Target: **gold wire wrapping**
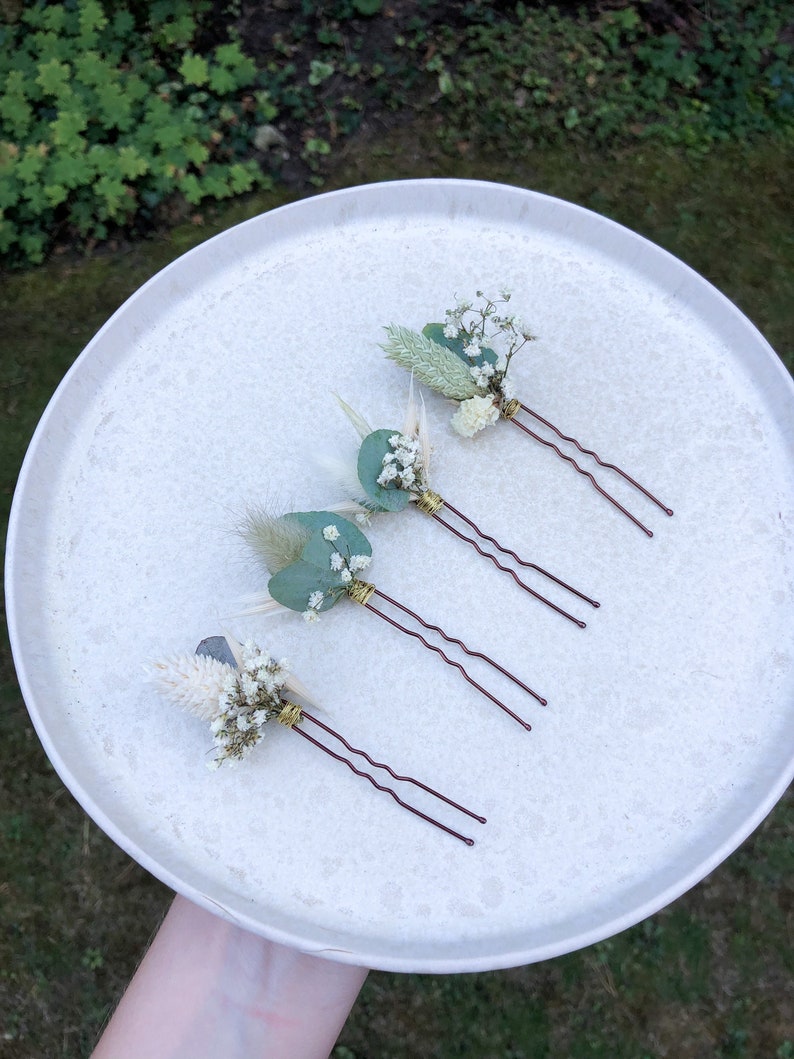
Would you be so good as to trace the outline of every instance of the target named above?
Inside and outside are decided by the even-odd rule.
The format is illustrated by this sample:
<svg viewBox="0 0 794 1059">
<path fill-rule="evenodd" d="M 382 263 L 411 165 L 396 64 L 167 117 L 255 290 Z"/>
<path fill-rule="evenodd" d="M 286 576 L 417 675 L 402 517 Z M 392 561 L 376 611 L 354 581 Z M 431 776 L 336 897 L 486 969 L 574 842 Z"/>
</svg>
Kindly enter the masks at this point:
<svg viewBox="0 0 794 1059">
<path fill-rule="evenodd" d="M 302 709 L 297 703 L 288 700 L 283 702 L 283 707 L 277 718 L 279 722 L 289 728 L 293 727 L 301 721 Z"/>
<path fill-rule="evenodd" d="M 364 607 L 375 591 L 375 585 L 359 579 L 354 579 L 351 583 L 347 590 L 349 597 Z"/>
<path fill-rule="evenodd" d="M 432 516 L 444 506 L 444 500 L 439 494 L 430 489 L 426 489 L 419 497 L 416 503 L 417 509 Z"/>
<path fill-rule="evenodd" d="M 521 406 L 520 401 L 514 398 L 506 402 L 501 409 L 501 416 L 506 419 L 512 419 L 518 412 Z"/>
</svg>

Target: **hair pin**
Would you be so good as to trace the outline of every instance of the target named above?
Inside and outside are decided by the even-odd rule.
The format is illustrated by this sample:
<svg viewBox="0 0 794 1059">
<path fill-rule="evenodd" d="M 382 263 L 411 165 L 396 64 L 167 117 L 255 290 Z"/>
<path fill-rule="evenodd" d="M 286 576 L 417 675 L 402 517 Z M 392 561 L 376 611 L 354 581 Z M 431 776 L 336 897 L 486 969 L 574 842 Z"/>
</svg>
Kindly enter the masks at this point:
<svg viewBox="0 0 794 1059">
<path fill-rule="evenodd" d="M 402 511 L 413 501 L 416 508 L 430 517 L 493 563 L 497 569 L 510 575 L 521 589 L 579 627 L 585 629 L 586 623 L 568 612 L 525 583 L 511 567 L 506 565 L 473 538 L 442 516 L 441 511 L 447 511 L 473 530 L 480 540 L 487 542 L 525 568 L 534 570 L 595 608 L 601 606 L 598 602 L 538 565 L 524 560 L 493 537 L 484 533 L 475 522 L 430 487 L 430 462 L 431 448 L 424 406 L 419 411 L 414 400 L 412 380 L 408 406 L 402 430 L 382 429 L 374 431 L 362 417 L 337 395 L 337 400 L 361 438 L 355 467 L 326 460 L 325 465 L 347 497 L 368 514 Z"/>
<path fill-rule="evenodd" d="M 443 649 L 373 604 L 373 596 L 412 619 L 425 631 L 437 633 L 445 642 L 455 645 L 469 657 L 481 659 L 541 704 L 547 706 L 547 700 L 489 656 L 471 649 L 460 639 L 449 635 L 438 625 L 429 622 L 400 602 L 357 576 L 371 563 L 372 547 L 363 532 L 349 520 L 331 511 L 292 512 L 276 517 L 261 510 L 250 510 L 239 530 L 243 538 L 270 574 L 266 599 L 254 607 L 251 613 L 273 610 L 277 605 L 301 613 L 307 622 L 317 621 L 321 613 L 330 609 L 345 596 L 403 633 L 417 640 L 459 671 L 467 682 L 527 730 L 532 726 L 472 677 L 461 663 L 447 655 Z"/>
<path fill-rule="evenodd" d="M 445 311 L 445 323 L 428 323 L 420 333 L 394 323 L 386 327 L 388 341 L 382 347 L 391 360 L 410 371 L 431 389 L 457 402 L 459 406 L 452 418 L 452 427 L 461 435 L 470 437 L 502 418 L 508 421 L 571 465 L 589 480 L 597 491 L 650 538 L 654 533 L 599 484 L 594 475 L 552 441 L 545 438 L 515 417 L 521 411 L 552 431 L 558 439 L 574 445 L 578 452 L 593 458 L 599 466 L 616 473 L 671 517 L 674 512 L 617 465 L 604 461 L 594 450 L 586 448 L 576 439 L 566 434 L 515 396 L 512 380 L 507 377 L 512 357 L 534 337 L 526 325 L 513 314 L 503 314 L 498 309 L 510 300 L 510 291 L 502 290 L 499 298 L 492 298 L 477 290 L 477 296 L 484 304 L 477 308 L 469 301 L 460 301 L 454 309 Z M 508 347 L 501 357 L 489 344 L 497 340 Z"/>
<path fill-rule="evenodd" d="M 275 720 L 333 758 L 345 764 L 354 774 L 367 780 L 378 790 L 390 795 L 402 808 L 470 846 L 474 841 L 402 799 L 393 788 L 382 783 L 371 773 L 357 766 L 353 760 L 300 727 L 305 721 L 339 743 L 352 756 L 362 757 L 373 769 L 382 769 L 398 782 L 414 786 L 482 824 L 487 820 L 419 780 L 396 772 L 389 766 L 350 744 L 343 736 L 290 698 L 289 693 L 311 700 L 303 685 L 290 675 L 286 661 L 277 662 L 251 641 L 241 645 L 229 637 L 215 636 L 201 641 L 193 655 L 180 655 L 154 664 L 150 669 L 153 682 L 164 697 L 209 723 L 213 738 L 215 755 L 209 764 L 210 768 L 235 765 L 245 758 L 264 737 L 268 725 Z"/>
</svg>

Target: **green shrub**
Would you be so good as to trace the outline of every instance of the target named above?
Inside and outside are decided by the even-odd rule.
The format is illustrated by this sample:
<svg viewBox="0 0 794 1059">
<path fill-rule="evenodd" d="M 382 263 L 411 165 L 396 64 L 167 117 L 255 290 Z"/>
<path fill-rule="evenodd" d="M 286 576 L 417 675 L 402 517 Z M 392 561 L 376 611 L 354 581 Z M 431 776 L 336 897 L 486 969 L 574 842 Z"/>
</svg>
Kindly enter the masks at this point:
<svg viewBox="0 0 794 1059">
<path fill-rule="evenodd" d="M 788 0 L 713 0 L 704 11 L 691 14 L 687 41 L 671 30 L 662 32 L 648 21 L 648 4 L 640 0 L 617 9 L 603 11 L 596 16 L 563 14 L 553 6 L 544 9 L 517 4 L 514 20 L 483 21 L 468 27 L 461 39 L 450 40 L 445 50 L 445 85 L 438 84 L 446 105 L 447 133 L 450 142 L 473 136 L 516 153 L 532 142 L 560 143 L 572 138 L 613 144 L 651 137 L 703 151 L 715 142 L 761 133 L 791 134 L 794 129 L 794 77 L 791 45 L 786 41 L 787 29 L 794 21 L 794 3 Z"/>
<path fill-rule="evenodd" d="M 252 126 L 268 103 L 266 95 L 255 91 L 257 68 L 234 41 L 219 45 L 206 56 L 193 51 L 201 10 L 209 5 L 180 1 L 147 5 L 143 21 L 126 8 L 93 0 L 70 0 L 57 4 L 36 3 L 23 10 L 17 23 L 0 26 L 0 251 L 11 264 L 41 261 L 55 236 L 75 235 L 83 239 L 104 239 L 112 226 L 127 225 L 147 216 L 172 193 L 179 192 L 193 205 L 205 198 L 219 199 L 262 185 L 265 180 L 255 162 L 246 159 Z"/>
</svg>

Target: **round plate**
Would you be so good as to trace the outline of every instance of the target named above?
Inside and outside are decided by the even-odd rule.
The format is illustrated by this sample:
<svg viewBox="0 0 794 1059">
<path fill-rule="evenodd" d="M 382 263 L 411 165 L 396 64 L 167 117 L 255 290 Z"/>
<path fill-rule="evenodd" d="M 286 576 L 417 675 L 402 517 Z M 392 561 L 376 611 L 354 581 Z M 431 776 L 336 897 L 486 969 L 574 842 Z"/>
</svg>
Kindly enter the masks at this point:
<svg viewBox="0 0 794 1059">
<path fill-rule="evenodd" d="M 175 890 L 267 937 L 334 959 L 384 969 L 437 972 L 489 969 L 540 960 L 592 943 L 639 921 L 700 880 L 752 832 L 792 779 L 794 389 L 769 345 L 732 304 L 688 267 L 636 234 L 582 208 L 529 191 L 482 182 L 421 180 L 352 188 L 278 209 L 227 231 L 172 263 L 128 300 L 85 349 L 53 397 L 30 447 L 15 496 L 7 557 L 7 594 L 13 650 L 26 703 L 50 758 L 82 806 L 119 845 Z M 401 426 L 409 379 L 379 349 L 389 322 L 419 329 L 463 296 L 506 286 L 537 337 L 512 363 L 517 392 L 530 407 L 629 473 L 676 511 L 672 519 L 612 472 L 565 448 L 655 534 L 650 539 L 597 493 L 586 476 L 504 420 L 469 441 L 450 432 L 451 404 L 424 394 L 435 446 L 432 487 L 503 543 L 601 602 L 596 611 L 530 570 L 527 582 L 588 623 L 584 631 L 532 598 L 468 546 L 414 508 L 373 523 L 371 580 L 385 592 L 505 666 L 549 700 L 545 709 L 479 660 L 464 660 L 472 675 L 534 725 L 528 734 L 432 653 L 346 599 L 310 628 L 295 614 L 241 617 L 246 594 L 264 589 L 267 577 L 248 561 L 235 529 L 250 503 L 280 511 L 325 508 L 337 499 L 316 463 L 323 454 L 353 455 L 358 439 L 332 397 L 336 391 L 376 428 Z M 278 726 L 241 768 L 207 770 L 210 738 L 205 725 L 155 697 L 143 665 L 226 630 L 288 658 L 333 725 L 354 744 L 489 818 L 485 827 L 425 799 L 413 801 L 476 840 L 471 848 L 417 819 L 295 734 Z"/>
</svg>

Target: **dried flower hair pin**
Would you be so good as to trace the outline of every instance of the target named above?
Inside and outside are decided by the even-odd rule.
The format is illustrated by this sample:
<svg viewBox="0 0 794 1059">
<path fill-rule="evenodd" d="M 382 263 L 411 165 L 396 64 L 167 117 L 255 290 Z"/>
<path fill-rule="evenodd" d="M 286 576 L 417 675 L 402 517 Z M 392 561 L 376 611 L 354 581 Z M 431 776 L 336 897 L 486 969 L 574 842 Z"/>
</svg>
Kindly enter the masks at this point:
<svg viewBox="0 0 794 1059">
<path fill-rule="evenodd" d="M 414 400 L 412 383 L 405 420 L 401 431 L 392 429 L 373 430 L 363 418 L 337 395 L 337 400 L 362 439 L 355 468 L 341 461 L 324 460 L 324 466 L 350 501 L 373 513 L 396 512 L 405 509 L 410 502 L 490 561 L 500 570 L 510 575 L 523 590 L 581 628 L 587 627 L 585 622 L 569 613 L 526 584 L 511 567 L 504 564 L 476 540 L 444 518 L 440 512 L 446 510 L 473 530 L 480 540 L 488 543 L 523 567 L 539 573 L 595 608 L 600 604 L 538 565 L 525 560 L 481 530 L 477 524 L 430 487 L 430 461 L 431 449 L 424 407 L 418 408 Z"/>
<path fill-rule="evenodd" d="M 545 426 L 561 440 L 574 445 L 578 452 L 593 458 L 599 466 L 616 473 L 670 516 L 674 513 L 631 476 L 614 464 L 605 462 L 596 452 L 587 448 L 516 398 L 512 382 L 507 376 L 512 358 L 533 336 L 514 314 L 503 314 L 499 308 L 510 300 L 510 292 L 502 290 L 499 298 L 491 298 L 477 290 L 480 307 L 464 300 L 445 314 L 445 323 L 428 323 L 420 333 L 394 323 L 386 328 L 388 340 L 382 347 L 391 360 L 410 371 L 431 389 L 458 402 L 459 406 L 452 418 L 452 426 L 461 435 L 470 437 L 503 417 L 539 443 L 549 448 L 588 479 L 598 492 L 650 537 L 654 534 L 597 482 L 593 474 L 583 468 L 553 442 L 541 436 L 515 417 L 520 410 Z M 501 356 L 488 344 L 497 341 L 507 347 Z"/>
<path fill-rule="evenodd" d="M 286 661 L 277 662 L 253 643 L 240 644 L 228 637 L 215 636 L 203 640 L 193 655 L 182 654 L 156 663 L 150 668 L 153 681 L 162 696 L 209 723 L 213 738 L 215 755 L 209 764 L 210 768 L 236 764 L 245 758 L 263 738 L 270 722 L 275 721 L 304 738 L 330 756 L 346 765 L 356 775 L 366 779 L 377 789 L 388 794 L 403 808 L 470 846 L 474 840 L 456 831 L 403 800 L 393 788 L 380 783 L 374 775 L 358 767 L 351 759 L 300 727 L 305 720 L 343 746 L 349 754 L 364 758 L 372 768 L 385 770 L 395 781 L 413 785 L 484 825 L 486 820 L 417 779 L 399 774 L 385 763 L 377 761 L 364 751 L 354 747 L 340 734 L 290 698 L 289 693 L 311 701 L 311 697 L 301 683 L 289 674 Z"/>
<path fill-rule="evenodd" d="M 429 642 L 424 636 L 373 605 L 371 599 L 377 598 L 412 619 L 425 630 L 435 632 L 446 642 L 457 646 L 469 657 L 481 659 L 541 704 L 546 706 L 546 700 L 489 656 L 469 648 L 462 640 L 450 636 L 439 626 L 428 622 L 415 612 L 357 576 L 370 565 L 372 549 L 367 537 L 352 522 L 332 511 L 292 512 L 276 517 L 260 510 L 248 511 L 240 530 L 242 537 L 269 572 L 268 595 L 248 613 L 266 612 L 282 607 L 302 613 L 305 620 L 311 623 L 345 597 L 351 599 L 395 628 L 420 642 L 461 673 L 465 680 L 528 731 L 532 726 L 473 678 L 461 663 L 451 658 L 438 646 Z"/>
</svg>

